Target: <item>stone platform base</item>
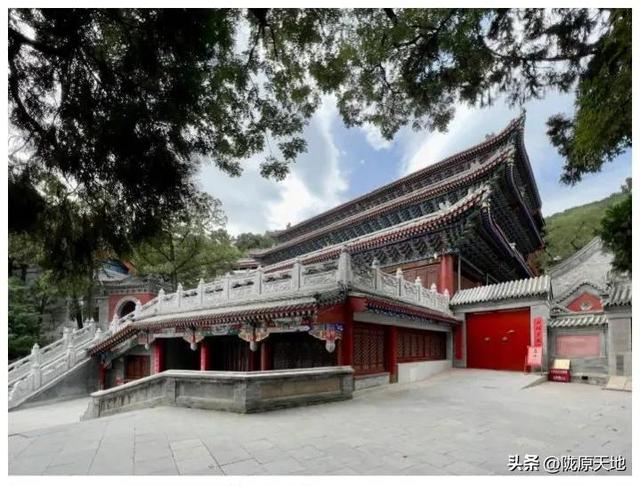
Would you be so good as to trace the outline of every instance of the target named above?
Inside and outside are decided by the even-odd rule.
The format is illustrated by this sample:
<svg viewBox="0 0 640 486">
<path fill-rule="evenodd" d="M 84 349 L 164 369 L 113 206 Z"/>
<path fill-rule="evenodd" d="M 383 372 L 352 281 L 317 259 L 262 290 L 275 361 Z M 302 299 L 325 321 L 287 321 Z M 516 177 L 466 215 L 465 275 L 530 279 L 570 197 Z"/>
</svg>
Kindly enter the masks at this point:
<svg viewBox="0 0 640 486">
<path fill-rule="evenodd" d="M 246 372 L 195 371 L 169 370 L 103 391 L 99 391 L 91 394 L 91 402 L 82 419 L 89 419 L 137 409 L 158 406 L 173 406 L 221 410 L 242 413 L 258 412 L 278 408 L 284 408 L 352 398 L 353 388 L 353 369 L 348 366 L 329 367 L 285 370 Z"/>
</svg>

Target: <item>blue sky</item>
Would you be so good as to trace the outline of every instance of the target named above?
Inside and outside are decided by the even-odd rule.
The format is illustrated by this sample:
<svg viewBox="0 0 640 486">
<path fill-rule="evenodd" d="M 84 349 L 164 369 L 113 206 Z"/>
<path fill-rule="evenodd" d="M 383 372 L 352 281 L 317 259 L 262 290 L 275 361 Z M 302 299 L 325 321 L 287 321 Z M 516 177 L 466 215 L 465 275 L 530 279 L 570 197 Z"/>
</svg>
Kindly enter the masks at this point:
<svg viewBox="0 0 640 486">
<path fill-rule="evenodd" d="M 289 176 L 282 182 L 266 180 L 259 175 L 260 156 L 247 159 L 242 177 L 231 178 L 211 165 L 203 167 L 200 174 L 201 188 L 220 199 L 228 219 L 227 228 L 232 234 L 249 231 L 256 232 L 284 228 L 288 222 L 293 224 L 438 161 L 483 140 L 487 134 L 498 132 L 520 113 L 519 108 L 510 109 L 502 101 L 483 109 L 460 106 L 446 133 L 419 131 L 404 127 L 391 142 L 383 140 L 374 127 L 345 128 L 335 106 L 335 100 L 327 96 L 305 131 L 309 151 L 299 157 Z M 587 176 L 573 188 L 559 183 L 562 160 L 546 136 L 546 119 L 558 112 L 570 114 L 573 110 L 573 94 L 551 94 L 542 99 L 525 104 L 527 112 L 525 143 L 541 196 L 543 214 L 547 216 L 574 206 L 601 199 L 618 190 L 626 178 L 631 176 L 631 155 L 630 151 L 605 166 L 601 173 Z"/>
</svg>

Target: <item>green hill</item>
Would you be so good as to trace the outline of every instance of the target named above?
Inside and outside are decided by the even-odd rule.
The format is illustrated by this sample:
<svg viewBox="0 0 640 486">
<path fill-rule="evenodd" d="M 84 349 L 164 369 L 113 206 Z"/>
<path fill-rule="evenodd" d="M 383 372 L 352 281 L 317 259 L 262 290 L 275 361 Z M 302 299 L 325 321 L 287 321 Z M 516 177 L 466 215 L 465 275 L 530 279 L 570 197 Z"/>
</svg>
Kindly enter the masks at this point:
<svg viewBox="0 0 640 486">
<path fill-rule="evenodd" d="M 604 199 L 568 209 L 545 218 L 546 224 L 545 249 L 537 258 L 538 265 L 543 269 L 555 264 L 569 256 L 587 244 L 596 234 L 607 208 L 621 201 L 624 197 L 622 191 L 611 195 Z"/>
</svg>

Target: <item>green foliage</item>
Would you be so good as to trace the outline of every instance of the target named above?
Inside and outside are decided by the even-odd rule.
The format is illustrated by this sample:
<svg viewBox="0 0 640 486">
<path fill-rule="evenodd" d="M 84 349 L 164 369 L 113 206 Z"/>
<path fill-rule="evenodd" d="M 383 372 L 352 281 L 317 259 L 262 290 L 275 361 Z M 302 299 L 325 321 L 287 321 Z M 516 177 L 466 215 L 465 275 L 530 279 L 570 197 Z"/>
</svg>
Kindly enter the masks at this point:
<svg viewBox="0 0 640 486">
<path fill-rule="evenodd" d="M 332 93 L 347 127 L 371 123 L 388 139 L 407 123 L 415 129 L 447 129 L 457 103 L 486 106 L 502 94 L 514 105 L 542 96 L 549 90 L 576 91 L 576 113 L 571 119 L 559 114 L 549 121 L 549 136 L 566 160 L 563 181 L 574 182 L 630 146 L 631 10 L 598 9 L 147 9 L 9 9 L 8 47 L 10 122 L 27 143 L 28 157 L 11 158 L 9 184 L 10 231 L 39 231 L 45 242 L 45 260 L 62 275 L 88 275 L 98 252 L 119 252 L 166 231 L 164 223 L 174 212 L 187 209 L 199 195 L 193 179 L 202 161 L 208 160 L 232 176 L 241 174 L 241 160 L 263 152 L 262 175 L 282 179 L 306 145 L 301 133 L 318 106 L 321 94 Z"/>
<path fill-rule="evenodd" d="M 263 235 L 248 232 L 239 234 L 234 240 L 234 245 L 245 255 L 249 250 L 258 249 L 269 248 L 276 243 L 275 239 L 266 231 Z"/>
<path fill-rule="evenodd" d="M 631 104 L 632 100 L 631 75 L 631 10 L 618 10 L 611 13 L 610 34 L 602 38 L 577 86 L 576 112 L 573 120 L 560 115 L 553 117 L 548 123 L 551 140 L 566 160 L 562 178 L 565 182 L 574 183 L 580 180 L 583 174 L 600 171 L 603 162 L 611 160 L 631 146 Z"/>
<path fill-rule="evenodd" d="M 192 206 L 184 210 L 176 212 L 165 221 L 159 234 L 137 245 L 132 253 L 132 260 L 138 271 L 144 274 L 154 274 L 162 276 L 169 280 L 175 289 L 180 282 L 187 288 L 196 286 L 200 278 L 209 279 L 230 269 L 233 262 L 240 256 L 240 252 L 235 248 L 228 233 L 220 227 L 226 221 L 219 201 L 207 195 L 201 195 Z"/>
<path fill-rule="evenodd" d="M 19 279 L 11 276 L 8 281 L 8 357 L 9 361 L 28 355 L 33 345 L 39 341 L 40 333 L 40 316 L 38 308 L 31 296 L 28 287 Z"/>
<path fill-rule="evenodd" d="M 615 193 L 602 200 L 571 208 L 546 218 L 545 250 L 537 256 L 537 266 L 543 271 L 565 259 L 577 251 L 599 234 L 601 227 L 601 223 L 608 209 L 625 199 L 623 193 Z"/>
<path fill-rule="evenodd" d="M 599 233 L 602 239 L 604 244 L 614 254 L 613 266 L 616 271 L 621 272 L 628 272 L 630 275 L 632 271 L 632 194 L 629 192 L 624 195 L 622 200 L 607 209 L 601 224 L 601 229 Z"/>
</svg>

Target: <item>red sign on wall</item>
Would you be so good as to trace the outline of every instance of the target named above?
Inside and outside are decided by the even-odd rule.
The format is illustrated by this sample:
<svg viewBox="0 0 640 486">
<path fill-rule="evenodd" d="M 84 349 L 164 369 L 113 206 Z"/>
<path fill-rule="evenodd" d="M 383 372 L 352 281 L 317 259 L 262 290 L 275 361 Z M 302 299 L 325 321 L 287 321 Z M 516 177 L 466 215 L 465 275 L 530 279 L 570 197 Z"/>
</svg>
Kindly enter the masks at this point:
<svg viewBox="0 0 640 486">
<path fill-rule="evenodd" d="M 538 347 L 543 347 L 543 336 L 544 320 L 542 316 L 538 316 L 534 318 L 533 327 L 533 346 Z"/>
</svg>

